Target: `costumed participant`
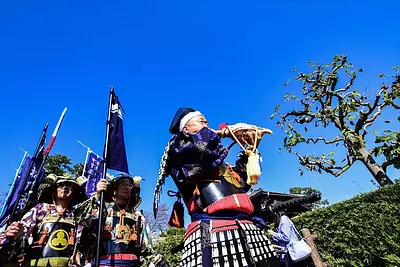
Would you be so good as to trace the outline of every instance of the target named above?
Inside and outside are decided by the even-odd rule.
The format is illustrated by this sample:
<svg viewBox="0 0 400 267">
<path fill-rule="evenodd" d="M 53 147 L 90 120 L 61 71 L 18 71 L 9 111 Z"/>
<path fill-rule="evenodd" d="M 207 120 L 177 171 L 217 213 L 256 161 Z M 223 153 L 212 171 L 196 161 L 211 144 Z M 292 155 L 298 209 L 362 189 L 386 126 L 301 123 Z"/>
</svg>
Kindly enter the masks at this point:
<svg viewBox="0 0 400 267">
<path fill-rule="evenodd" d="M 145 219 L 141 211 L 137 209 L 142 200 L 140 196 L 140 182 L 142 178 L 137 176 L 133 178 L 126 174 L 122 174 L 111 180 L 110 184 L 106 179 L 100 180 L 97 185 L 97 195 L 99 196 L 101 191 L 105 191 L 104 197 L 107 209 L 107 213 L 104 225 L 102 249 L 100 257 L 100 265 L 104 267 L 111 266 L 126 266 L 133 267 L 140 266 L 140 257 L 147 256 L 150 252 L 149 241 L 145 232 Z"/>
<path fill-rule="evenodd" d="M 56 267 L 81 266 L 80 237 L 85 228 L 81 225 L 77 224 L 75 217 L 77 212 L 77 207 L 86 199 L 85 190 L 81 185 L 86 182 L 86 178 L 81 176 L 74 178 L 67 174 L 63 176 L 58 176 L 51 174 L 44 179 L 39 187 L 38 200 L 37 204 L 25 214 L 19 222 L 14 222 L 5 230 L 5 239 L 3 239 L 2 249 L 14 252 L 16 260 L 10 259 L 4 266 L 32 266 L 45 267 L 49 266 Z"/>
<path fill-rule="evenodd" d="M 291 259 L 290 255 L 286 249 L 288 244 L 292 243 L 301 239 L 301 237 L 296 228 L 294 224 L 290 219 L 285 213 L 284 210 L 280 212 L 276 212 L 274 221 L 277 232 L 271 231 L 273 230 L 268 230 L 268 234 L 272 237 L 273 241 L 284 249 L 285 253 L 281 255 L 280 259 L 282 267 L 302 267 L 313 266 L 310 261 L 311 257 L 305 259 L 297 262 L 295 262 Z"/>
<path fill-rule="evenodd" d="M 179 191 L 178 197 L 183 199 L 190 214 L 192 223 L 186 228 L 181 266 L 279 266 L 279 260 L 270 241 L 263 233 L 259 227 L 265 226 L 264 221 L 253 216 L 254 207 L 246 193 L 258 180 L 260 169 L 256 148 L 265 130 L 247 124 L 227 125 L 217 132 L 209 128 L 208 122 L 200 112 L 190 108 L 180 108 L 176 113 L 169 130 L 174 135 L 168 143 L 161 161 L 158 179 L 154 196 L 154 214 L 156 214 L 162 185 L 166 177 L 170 175 L 173 179 Z M 228 165 L 224 162 L 229 150 L 222 146 L 220 136 L 232 136 L 246 151 L 240 154 L 235 166 Z M 183 227 L 182 218 L 171 218 L 170 222 Z M 234 134 L 235 130 L 240 128 L 240 136 Z M 249 137 L 254 137 L 251 141 L 246 141 Z M 181 212 L 173 211 L 173 216 Z"/>
</svg>

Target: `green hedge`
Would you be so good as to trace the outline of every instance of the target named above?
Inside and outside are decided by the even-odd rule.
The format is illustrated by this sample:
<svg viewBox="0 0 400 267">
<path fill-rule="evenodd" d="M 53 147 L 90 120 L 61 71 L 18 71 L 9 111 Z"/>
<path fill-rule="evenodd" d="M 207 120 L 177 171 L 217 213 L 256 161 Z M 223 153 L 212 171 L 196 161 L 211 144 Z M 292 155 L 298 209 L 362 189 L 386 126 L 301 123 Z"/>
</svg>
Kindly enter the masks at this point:
<svg viewBox="0 0 400 267">
<path fill-rule="evenodd" d="M 174 254 L 171 253 L 170 250 L 183 242 L 185 232 L 185 228 L 173 228 L 173 227 L 168 229 L 160 235 L 161 239 L 161 240 L 157 242 L 154 246 L 154 252 L 156 252 L 163 251 L 166 259 L 170 267 L 174 267 L 178 265 L 180 261 L 182 253 L 182 251 L 179 252 Z"/>
<path fill-rule="evenodd" d="M 298 229 L 307 228 L 319 237 L 317 245 L 319 251 L 323 259 L 335 266 L 369 266 L 373 267 L 388 266 L 400 266 L 400 181 L 392 185 L 388 186 L 353 198 L 330 206 L 326 208 L 320 208 L 303 214 L 294 218 L 293 221 Z"/>
</svg>

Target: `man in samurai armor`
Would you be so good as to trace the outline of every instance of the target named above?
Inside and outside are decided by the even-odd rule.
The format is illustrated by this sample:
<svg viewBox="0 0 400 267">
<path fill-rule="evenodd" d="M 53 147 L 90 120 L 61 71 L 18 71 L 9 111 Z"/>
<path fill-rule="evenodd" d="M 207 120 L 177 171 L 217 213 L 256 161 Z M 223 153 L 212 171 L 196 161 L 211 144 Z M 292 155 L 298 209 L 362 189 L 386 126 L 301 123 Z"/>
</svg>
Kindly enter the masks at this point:
<svg viewBox="0 0 400 267">
<path fill-rule="evenodd" d="M 10 252 L 15 255 L 8 255 L 9 261 L 2 266 L 21 266 L 56 267 L 81 266 L 81 244 L 80 240 L 84 227 L 76 222 L 76 218 L 79 205 L 86 199 L 85 190 L 81 185 L 86 182 L 86 178 L 82 176 L 74 178 L 67 174 L 60 176 L 52 174 L 44 178 L 39 187 L 38 203 L 25 214 L 20 221 L 11 223 L 6 230 L 1 249 Z"/>
<path fill-rule="evenodd" d="M 100 259 L 100 266 L 104 267 L 113 266 L 125 266 L 133 267 L 140 266 L 140 258 L 149 255 L 150 251 L 150 244 L 145 228 L 146 223 L 142 212 L 137 209 L 142 200 L 140 196 L 140 182 L 142 178 L 138 176 L 132 177 L 126 174 L 121 174 L 109 182 L 104 179 L 100 180 L 97 185 L 97 198 L 103 191 L 107 213 L 103 229 L 102 245 Z M 98 212 L 94 210 L 93 215 L 98 219 Z"/>
<path fill-rule="evenodd" d="M 166 147 L 160 166 L 159 175 L 154 196 L 154 213 L 156 214 L 162 184 L 167 176 L 172 177 L 188 209 L 191 221 L 186 230 L 181 264 L 183 267 L 190 266 L 279 266 L 278 256 L 274 250 L 270 241 L 262 231 L 266 223 L 260 218 L 253 216 L 254 207 L 246 192 L 252 187 L 246 183 L 247 179 L 246 165 L 249 157 L 245 152 L 240 154 L 235 166 L 228 165 L 224 162 L 229 150 L 222 146 L 220 138 L 216 132 L 210 128 L 206 119 L 200 112 L 190 108 L 180 108 L 176 113 L 169 130 L 173 136 Z M 177 224 L 183 226 L 182 222 Z"/>
</svg>

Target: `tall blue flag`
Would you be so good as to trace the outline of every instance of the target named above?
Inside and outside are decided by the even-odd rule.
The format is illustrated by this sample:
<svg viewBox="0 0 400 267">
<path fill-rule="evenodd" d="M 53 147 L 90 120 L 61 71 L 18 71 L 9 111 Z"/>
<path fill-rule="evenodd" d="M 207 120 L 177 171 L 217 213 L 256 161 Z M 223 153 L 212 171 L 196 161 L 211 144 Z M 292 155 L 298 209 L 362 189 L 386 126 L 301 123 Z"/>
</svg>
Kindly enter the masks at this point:
<svg viewBox="0 0 400 267">
<path fill-rule="evenodd" d="M 23 164 L 21 168 L 20 168 L 8 193 L 5 201 L 3 207 L 0 217 L 0 227 L 4 225 L 9 218 L 11 212 L 15 204 L 18 199 L 18 193 L 21 189 L 23 185 L 23 180 L 28 171 L 31 160 L 31 159 L 28 155 L 25 159 Z"/>
<path fill-rule="evenodd" d="M 19 201 L 18 205 L 18 210 L 23 209 L 24 205 L 28 205 L 29 209 L 34 201 L 35 203 L 37 199 L 37 194 L 39 186 L 44 176 L 45 172 L 43 168 L 45 158 L 43 152 L 45 148 L 43 142 L 43 147 L 40 149 L 38 154 L 36 157 L 32 159 L 33 161 L 32 169 L 31 170 L 24 191 L 24 197 Z"/>
<path fill-rule="evenodd" d="M 124 137 L 123 130 L 123 122 L 122 117 L 121 106 L 117 96 L 115 95 L 114 91 L 111 91 L 111 96 L 110 123 L 109 128 L 110 126 L 107 160 L 107 168 L 118 171 L 122 172 L 129 173 L 125 147 Z"/>
<path fill-rule="evenodd" d="M 84 171 L 84 175 L 87 179 L 86 188 L 86 193 L 89 197 L 92 193 L 96 192 L 96 187 L 97 183 L 102 177 L 103 165 L 102 163 L 103 159 L 92 151 L 88 150 L 87 160 L 85 164 Z"/>
<path fill-rule="evenodd" d="M 26 204 L 35 200 L 38 188 L 39 185 L 44 175 L 44 170 L 42 169 L 39 174 L 39 169 L 42 164 L 43 160 L 43 156 L 39 153 L 39 157 L 35 158 L 31 169 L 26 181 L 25 187 L 23 187 L 24 178 L 28 174 L 30 165 L 32 161 L 32 157 L 27 156 L 24 163 L 13 184 L 9 192 L 0 217 L 0 226 L 2 226 L 8 221 L 13 210 L 15 205 L 17 204 L 16 211 L 22 211 Z M 21 191 L 21 196 L 19 199 L 19 194 Z"/>
</svg>

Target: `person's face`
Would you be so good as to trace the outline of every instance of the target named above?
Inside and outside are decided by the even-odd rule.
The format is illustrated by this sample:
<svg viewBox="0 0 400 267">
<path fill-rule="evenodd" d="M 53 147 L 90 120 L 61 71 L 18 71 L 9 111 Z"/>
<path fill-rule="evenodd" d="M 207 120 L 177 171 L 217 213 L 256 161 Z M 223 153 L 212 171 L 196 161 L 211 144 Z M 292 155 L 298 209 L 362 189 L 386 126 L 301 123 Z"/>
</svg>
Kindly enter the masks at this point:
<svg viewBox="0 0 400 267">
<path fill-rule="evenodd" d="M 208 122 L 203 115 L 198 115 L 187 122 L 187 123 L 183 129 L 184 134 L 185 133 L 194 134 L 200 131 L 202 128 L 207 127 L 209 126 Z"/>
<path fill-rule="evenodd" d="M 72 199 L 73 196 L 75 192 L 75 186 L 73 183 L 65 182 L 57 185 L 57 198 L 61 200 L 67 200 Z"/>
<path fill-rule="evenodd" d="M 124 179 L 118 183 L 115 190 L 115 197 L 118 199 L 128 199 L 131 197 L 133 185 L 131 181 L 127 179 Z"/>
</svg>

